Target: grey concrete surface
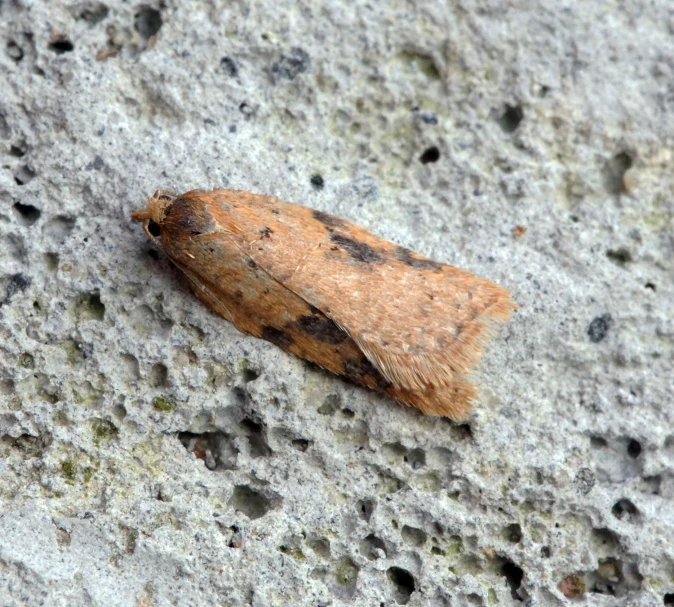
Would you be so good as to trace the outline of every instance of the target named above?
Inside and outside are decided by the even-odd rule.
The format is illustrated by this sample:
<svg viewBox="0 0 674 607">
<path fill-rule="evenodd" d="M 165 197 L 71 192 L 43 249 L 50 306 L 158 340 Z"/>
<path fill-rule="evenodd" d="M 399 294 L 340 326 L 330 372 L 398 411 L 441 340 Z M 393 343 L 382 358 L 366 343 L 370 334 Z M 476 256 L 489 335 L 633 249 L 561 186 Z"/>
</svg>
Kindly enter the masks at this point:
<svg viewBox="0 0 674 607">
<path fill-rule="evenodd" d="M 674 606 L 674 6 L 666 0 L 627 2 L 464 1 L 300 2 L 3 0 L 0 7 L 0 601 L 3 605 L 444 606 Z M 403 245 L 509 286 L 521 308 L 493 342 L 481 365 L 481 399 L 469 423 L 459 426 L 418 413 L 307 365 L 269 344 L 241 334 L 203 307 L 129 216 L 156 189 L 184 190 L 218 186 L 251 190 L 339 214 Z"/>
</svg>

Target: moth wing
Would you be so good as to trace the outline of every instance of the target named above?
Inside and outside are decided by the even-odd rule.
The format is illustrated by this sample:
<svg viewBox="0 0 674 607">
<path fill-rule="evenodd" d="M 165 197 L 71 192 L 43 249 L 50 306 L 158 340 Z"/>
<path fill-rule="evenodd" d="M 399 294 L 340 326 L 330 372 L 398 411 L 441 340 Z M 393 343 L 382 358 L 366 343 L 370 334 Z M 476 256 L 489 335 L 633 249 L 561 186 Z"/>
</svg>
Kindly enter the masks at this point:
<svg viewBox="0 0 674 607">
<path fill-rule="evenodd" d="M 244 192 L 217 190 L 211 193 L 211 210 L 220 226 L 235 238 L 242 252 L 277 281 L 328 316 L 351 336 L 365 355 L 394 386 L 403 390 L 416 391 L 453 385 L 475 365 L 495 326 L 508 318 L 515 308 L 506 289 L 457 268 L 427 259 L 337 217 L 318 212 L 302 206 Z"/>
<path fill-rule="evenodd" d="M 420 391 L 433 387 L 451 386 L 470 372 L 479 359 L 482 350 L 497 325 L 509 316 L 514 307 L 506 290 L 488 281 L 477 278 L 461 270 L 442 264 L 421 268 L 409 267 L 394 257 L 396 246 L 382 240 L 377 247 L 386 261 L 380 266 L 358 272 L 344 271 L 345 260 L 326 262 L 326 258 L 341 257 L 335 252 L 325 255 L 322 247 L 311 253 L 298 270 L 284 284 L 344 328 L 371 362 L 399 389 Z"/>
</svg>

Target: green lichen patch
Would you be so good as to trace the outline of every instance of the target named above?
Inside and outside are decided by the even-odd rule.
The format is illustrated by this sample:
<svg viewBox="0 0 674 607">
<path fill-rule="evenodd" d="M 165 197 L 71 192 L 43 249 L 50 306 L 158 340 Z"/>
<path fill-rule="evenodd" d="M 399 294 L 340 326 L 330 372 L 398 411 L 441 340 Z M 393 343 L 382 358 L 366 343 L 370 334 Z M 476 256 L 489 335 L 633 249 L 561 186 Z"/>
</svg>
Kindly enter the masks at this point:
<svg viewBox="0 0 674 607">
<path fill-rule="evenodd" d="M 75 479 L 76 471 L 74 463 L 70 461 L 65 461 L 61 463 L 61 471 L 62 475 L 66 480 L 71 482 Z"/>
<path fill-rule="evenodd" d="M 35 367 L 34 358 L 30 353 L 24 351 L 18 358 L 17 365 L 23 368 L 32 369 Z"/>
<path fill-rule="evenodd" d="M 282 553 L 287 555 L 298 561 L 305 561 L 306 557 L 300 548 L 295 546 L 289 546 L 283 545 L 278 547 L 278 550 Z"/>
<path fill-rule="evenodd" d="M 157 411 L 164 413 L 172 412 L 175 408 L 175 404 L 170 400 L 164 397 L 157 397 L 153 402 L 153 408 Z"/>
<path fill-rule="evenodd" d="M 93 422 L 92 426 L 94 437 L 94 441 L 96 445 L 100 445 L 101 442 L 106 442 L 116 437 L 120 431 L 118 429 L 111 421 L 98 419 Z"/>
<path fill-rule="evenodd" d="M 339 560 L 336 564 L 334 572 L 335 580 L 340 586 L 350 586 L 355 585 L 358 575 L 359 569 L 350 558 L 346 557 Z"/>
</svg>

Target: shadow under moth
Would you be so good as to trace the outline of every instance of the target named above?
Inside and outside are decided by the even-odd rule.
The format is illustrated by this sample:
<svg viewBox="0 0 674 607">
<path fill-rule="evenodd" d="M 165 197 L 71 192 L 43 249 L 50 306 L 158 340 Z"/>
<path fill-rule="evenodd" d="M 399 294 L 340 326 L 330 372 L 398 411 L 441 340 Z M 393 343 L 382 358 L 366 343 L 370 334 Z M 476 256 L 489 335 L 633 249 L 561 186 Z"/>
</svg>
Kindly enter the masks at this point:
<svg viewBox="0 0 674 607">
<path fill-rule="evenodd" d="M 455 421 L 467 419 L 477 392 L 469 377 L 492 330 L 516 309 L 507 289 L 457 268 L 427 258 L 381 238 L 341 218 L 303 206 L 244 191 L 216 189 L 212 191 L 194 190 L 181 195 L 159 190 L 147 200 L 146 209 L 133 212 L 132 219 L 142 222 L 146 233 L 184 274 L 194 292 L 207 306 L 245 332 L 268 341 L 293 354 L 429 414 L 446 416 Z"/>
</svg>

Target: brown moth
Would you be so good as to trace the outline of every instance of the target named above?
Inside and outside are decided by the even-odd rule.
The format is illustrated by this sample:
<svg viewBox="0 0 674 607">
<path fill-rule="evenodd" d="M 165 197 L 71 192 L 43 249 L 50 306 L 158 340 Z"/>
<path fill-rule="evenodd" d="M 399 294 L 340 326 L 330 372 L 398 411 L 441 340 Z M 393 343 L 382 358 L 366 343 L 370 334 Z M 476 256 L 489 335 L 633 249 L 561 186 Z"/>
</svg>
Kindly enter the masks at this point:
<svg viewBox="0 0 674 607">
<path fill-rule="evenodd" d="M 147 200 L 147 209 L 133 212 L 132 218 L 143 223 L 146 233 L 183 272 L 195 294 L 209 307 L 242 331 L 272 342 L 284 350 L 431 415 L 443 415 L 460 422 L 469 415 L 477 390 L 468 378 L 495 326 L 508 319 L 515 307 L 508 290 L 455 267 L 436 262 L 379 237 L 336 216 L 273 198 L 242 191 L 217 189 L 212 191 L 194 190 L 181 195 L 159 190 Z"/>
</svg>

